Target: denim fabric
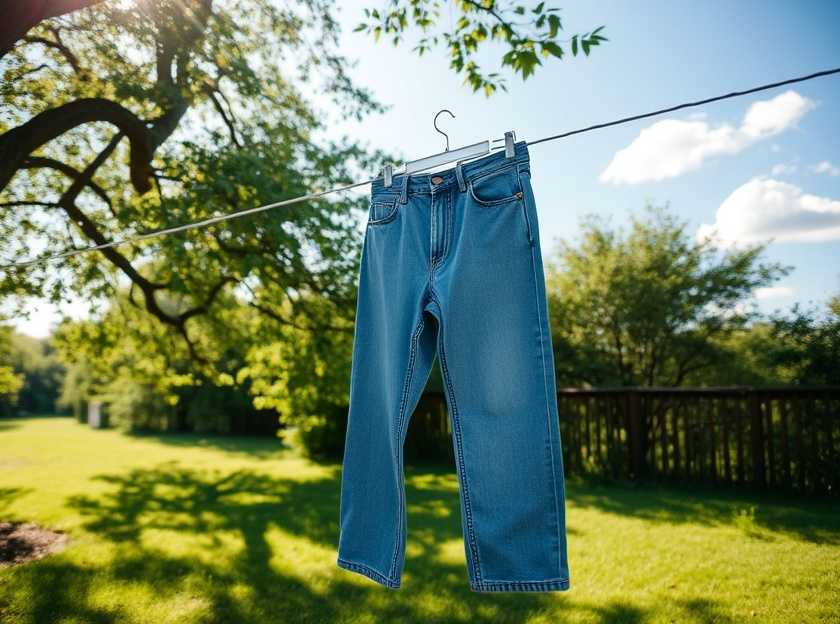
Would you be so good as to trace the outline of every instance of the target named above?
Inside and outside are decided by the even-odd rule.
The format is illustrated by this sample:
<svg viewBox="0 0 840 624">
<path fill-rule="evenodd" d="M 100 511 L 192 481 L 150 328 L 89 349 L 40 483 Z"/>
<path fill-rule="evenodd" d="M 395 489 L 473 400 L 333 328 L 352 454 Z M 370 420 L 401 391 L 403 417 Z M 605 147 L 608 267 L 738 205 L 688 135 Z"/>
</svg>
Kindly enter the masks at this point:
<svg viewBox="0 0 840 624">
<path fill-rule="evenodd" d="M 554 363 L 537 218 L 527 145 L 520 141 L 510 159 L 501 151 L 438 173 L 394 177 L 392 186 L 386 189 L 380 177 L 373 184 L 361 261 L 350 389 L 350 402 L 341 481 L 340 526 L 337 564 L 390 588 L 399 588 L 405 561 L 406 515 L 403 451 L 408 421 L 424 389 L 436 355 L 441 363 L 452 430 L 461 507 L 461 519 L 470 588 L 477 592 L 568 590 L 569 586 L 565 521 L 565 489 L 554 373 Z"/>
</svg>

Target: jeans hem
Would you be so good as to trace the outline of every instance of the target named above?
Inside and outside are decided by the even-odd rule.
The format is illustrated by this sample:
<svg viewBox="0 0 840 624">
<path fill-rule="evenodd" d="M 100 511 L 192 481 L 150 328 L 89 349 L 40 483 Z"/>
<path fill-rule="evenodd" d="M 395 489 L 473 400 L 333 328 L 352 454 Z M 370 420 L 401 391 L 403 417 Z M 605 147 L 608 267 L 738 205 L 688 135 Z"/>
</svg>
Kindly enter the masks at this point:
<svg viewBox="0 0 840 624">
<path fill-rule="evenodd" d="M 391 589 L 396 589 L 400 587 L 400 580 L 394 580 L 387 577 L 369 566 L 340 558 L 336 560 L 338 567 L 360 574 L 382 585 Z"/>
<path fill-rule="evenodd" d="M 551 579 L 553 580 L 535 581 L 484 581 L 477 583 L 470 583 L 470 589 L 474 592 L 536 592 L 565 591 L 570 588 L 570 583 L 568 579 Z"/>
</svg>

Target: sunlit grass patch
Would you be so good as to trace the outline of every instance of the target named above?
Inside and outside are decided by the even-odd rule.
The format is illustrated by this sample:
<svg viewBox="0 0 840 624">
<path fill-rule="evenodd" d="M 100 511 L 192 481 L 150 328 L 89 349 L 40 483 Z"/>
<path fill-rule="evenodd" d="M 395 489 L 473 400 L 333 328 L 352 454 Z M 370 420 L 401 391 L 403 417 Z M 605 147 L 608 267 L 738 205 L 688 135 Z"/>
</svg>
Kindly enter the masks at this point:
<svg viewBox="0 0 840 624">
<path fill-rule="evenodd" d="M 15 470 L 0 471 L 0 505 L 3 520 L 27 520 L 68 531 L 67 549 L 35 562 L 0 571 L 0 621 L 16 624 L 35 622 L 354 622 L 636 622 L 835 621 L 840 615 L 840 513 L 833 501 L 786 499 L 703 488 L 568 481 L 567 527 L 572 589 L 568 592 L 479 594 L 469 591 L 457 476 L 448 468 L 414 465 L 406 467 L 407 543 L 402 589 L 392 590 L 336 566 L 340 464 L 310 461 L 279 447 L 273 439 L 139 436 L 90 429 L 67 419 L 17 419 L 0 433 L 0 456 L 17 462 Z"/>
</svg>

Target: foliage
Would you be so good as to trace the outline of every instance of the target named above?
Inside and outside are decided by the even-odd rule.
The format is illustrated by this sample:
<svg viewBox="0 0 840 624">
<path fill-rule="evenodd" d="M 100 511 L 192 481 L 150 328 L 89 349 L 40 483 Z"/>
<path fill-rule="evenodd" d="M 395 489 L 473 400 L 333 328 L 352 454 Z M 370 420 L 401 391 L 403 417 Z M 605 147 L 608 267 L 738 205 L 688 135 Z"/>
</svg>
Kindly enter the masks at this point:
<svg viewBox="0 0 840 624">
<path fill-rule="evenodd" d="M 12 414 L 15 409 L 18 401 L 18 394 L 23 386 L 24 380 L 22 376 L 16 373 L 12 365 L 11 329 L 3 325 L 0 325 L 0 416 Z"/>
<path fill-rule="evenodd" d="M 59 358 L 69 369 L 62 393 L 62 404 L 73 406 L 77 414 L 82 413 L 84 402 L 92 398 L 107 402 L 112 422 L 130 429 L 162 429 L 179 428 L 175 407 L 180 402 L 183 389 L 203 383 L 205 378 L 191 366 L 189 347 L 175 336 L 161 331 L 158 323 L 142 309 L 130 304 L 128 293 L 120 293 L 97 318 L 81 321 L 66 321 L 57 328 L 53 340 Z M 211 349 L 205 328 L 207 321 L 195 319 L 195 341 L 205 352 L 210 353 Z M 220 357 L 227 345 L 216 344 L 219 367 L 225 366 Z M 170 309 L 179 310 L 176 302 L 162 300 Z M 236 340 L 237 333 L 229 332 L 230 340 Z M 223 379 L 223 371 L 215 378 Z"/>
<path fill-rule="evenodd" d="M 763 246 L 721 251 L 709 240 L 695 241 L 688 233 L 686 223 L 678 221 L 667 206 L 647 206 L 645 218 L 632 217 L 629 232 L 610 228 L 609 224 L 593 216 L 584 220 L 579 246 L 563 241 L 550 265 L 547 278 L 558 378 L 563 385 L 682 385 L 689 374 L 712 366 L 722 354 L 714 339 L 727 335 L 757 316 L 757 312 L 744 309 L 744 302 L 754 289 L 767 285 L 788 272 L 790 268 L 759 262 Z"/>
<path fill-rule="evenodd" d="M 776 314 L 770 324 L 772 341 L 770 348 L 762 351 L 768 364 L 786 371 L 786 381 L 793 384 L 814 385 L 840 385 L 840 295 L 835 295 L 828 303 L 824 315 L 816 309 L 805 310 L 797 303 L 787 315 Z"/>
<path fill-rule="evenodd" d="M 3 263 L 26 259 L 32 250 L 54 252 L 175 225 L 307 193 L 353 180 L 380 156 L 347 140 L 332 142 L 321 139 L 325 127 L 336 115 L 361 117 L 382 108 L 347 78 L 345 58 L 337 52 L 338 32 L 329 0 L 305 0 L 282 8 L 270 0 L 107 3 L 41 24 L 2 59 L 4 114 L 0 123 L 0 234 Z M 73 295 L 92 301 L 111 298 L 127 280 L 131 285 L 129 301 L 157 319 L 163 331 L 186 342 L 196 367 L 206 367 L 214 356 L 199 347 L 199 335 L 211 327 L 224 333 L 222 303 L 236 288 L 251 294 L 247 302 L 272 311 L 311 291 L 345 303 L 352 281 L 349 270 L 359 246 L 357 210 L 364 200 L 338 200 L 317 199 L 286 209 L 271 210 L 203 229 L 118 247 L 0 274 L 0 296 L 44 296 L 56 302 Z M 334 102 L 332 115 L 317 109 L 308 94 Z M 199 316 L 215 317 L 208 327 L 192 330 Z M 178 302 L 177 314 L 162 301 Z"/>
<path fill-rule="evenodd" d="M 721 354 L 713 369 L 698 371 L 688 376 L 688 385 L 721 384 L 766 385 L 840 385 L 840 378 L 837 364 L 840 360 L 840 296 L 835 295 L 822 310 L 815 307 L 805 310 L 797 303 L 787 312 L 780 311 L 715 340 Z"/>
<path fill-rule="evenodd" d="M 713 365 L 690 372 L 686 377 L 685 386 L 708 386 L 739 385 L 754 386 L 787 384 L 790 380 L 785 371 L 767 361 L 766 355 L 769 350 L 777 348 L 778 344 L 772 333 L 772 327 L 768 320 L 762 317 L 732 331 L 712 338 L 713 347 L 710 351 L 716 354 Z"/>
<path fill-rule="evenodd" d="M 247 364 L 237 372 L 236 379 L 240 384 L 250 380 L 255 407 L 276 409 L 283 425 L 295 425 L 302 444 L 311 452 L 327 452 L 343 445 L 343 435 L 347 412 L 353 341 L 353 322 L 325 298 L 308 300 L 307 314 L 289 315 L 289 320 L 279 325 L 268 319 L 261 319 L 257 326 L 258 335 L 265 335 L 264 341 L 258 337 L 252 344 L 246 355 Z M 313 326 L 327 328 L 323 331 L 311 331 Z"/>
<path fill-rule="evenodd" d="M 88 400 L 93 394 L 94 381 L 91 368 L 84 359 L 77 359 L 65 367 L 66 373 L 63 378 L 59 396 L 56 402 L 57 408 L 63 410 L 69 410 L 77 421 L 81 423 L 87 423 Z"/>
<path fill-rule="evenodd" d="M 381 9 L 365 9 L 365 20 L 355 29 L 371 34 L 377 41 L 381 36 L 390 37 L 394 45 L 399 44 L 411 26 L 418 28 L 422 35 L 414 50 L 421 55 L 440 44 L 445 45 L 449 54 L 450 66 L 456 73 L 464 75 L 466 83 L 475 91 L 482 90 L 488 97 L 500 88 L 507 92 L 506 79 L 498 72 L 485 73 L 476 59 L 481 48 L 495 42 L 507 50 L 502 57 L 500 64 L 527 79 L 546 58 L 563 59 L 567 49 L 576 57 L 579 51 L 588 56 L 592 48 L 607 40 L 601 33 L 604 25 L 589 32 L 576 34 L 565 40 L 559 38 L 564 25 L 558 7 L 547 7 L 544 1 L 532 7 L 514 2 L 490 0 L 457 0 L 451 5 L 458 15 L 450 15 L 449 28 L 444 27 L 443 7 L 447 4 L 438 0 L 388 0 Z"/>
<path fill-rule="evenodd" d="M 23 377 L 24 382 L 19 394 L 18 409 L 24 412 L 38 414 L 56 413 L 57 401 L 65 372 L 64 368 L 58 360 L 47 339 L 38 339 L 15 332 L 12 336 L 12 362 L 14 369 Z"/>
<path fill-rule="evenodd" d="M 195 344 L 211 356 L 212 376 L 195 369 L 187 346 L 175 337 L 159 331 L 159 323 L 129 302 L 128 293 L 122 293 L 108 304 L 97 319 L 62 323 L 53 339 L 61 359 L 70 369 L 62 398 L 69 405 L 92 396 L 107 402 L 113 423 L 132 429 L 187 430 L 221 433 L 271 431 L 279 424 L 308 428 L 333 426 L 326 421 L 346 404 L 346 386 L 350 377 L 347 362 L 352 348 L 352 322 L 343 319 L 333 304 L 324 299 L 305 302 L 309 315 L 269 317 L 233 298 L 225 303 L 219 323 L 228 330 L 220 333 L 209 316 L 193 319 Z M 274 410 L 273 428 L 267 426 L 267 411 Z M 177 311 L 175 302 L 165 302 Z M 334 329 L 316 331 L 314 327 Z M 291 315 L 292 305 L 286 304 Z"/>
<path fill-rule="evenodd" d="M 167 431 L 175 429 L 175 418 L 174 405 L 168 402 L 157 386 L 150 383 L 139 382 L 128 377 L 116 377 L 108 387 L 108 394 L 96 398 L 106 399 L 107 403 L 107 408 L 110 424 L 132 431 Z"/>
</svg>

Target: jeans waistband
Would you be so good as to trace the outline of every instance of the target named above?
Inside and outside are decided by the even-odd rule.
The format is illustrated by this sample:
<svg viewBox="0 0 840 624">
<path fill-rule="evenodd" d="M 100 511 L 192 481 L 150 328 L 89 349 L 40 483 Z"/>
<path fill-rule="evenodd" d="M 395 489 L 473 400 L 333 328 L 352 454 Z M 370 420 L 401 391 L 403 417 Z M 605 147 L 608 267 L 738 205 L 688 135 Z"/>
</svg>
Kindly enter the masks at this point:
<svg viewBox="0 0 840 624">
<path fill-rule="evenodd" d="M 427 174 L 393 175 L 392 187 L 385 187 L 383 177 L 378 177 L 372 182 L 371 191 L 372 195 L 405 195 L 430 194 L 433 189 L 437 192 L 451 186 L 459 187 L 458 172 L 459 167 L 461 178 L 465 183 L 488 173 L 514 165 L 529 164 L 529 154 L 526 141 L 515 142 L 515 152 L 513 158 L 507 158 L 503 149 L 468 162 L 440 171 Z M 435 184 L 431 181 L 434 177 L 443 180 Z"/>
</svg>

